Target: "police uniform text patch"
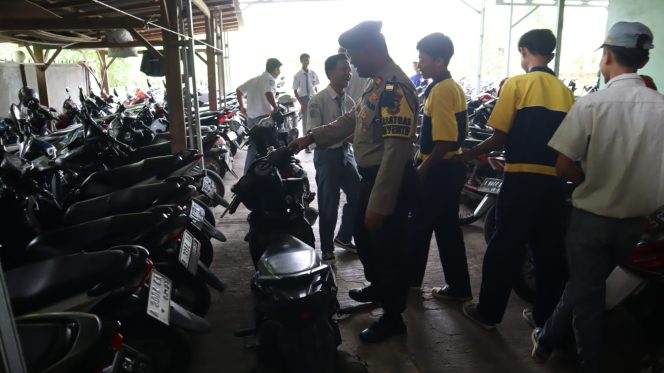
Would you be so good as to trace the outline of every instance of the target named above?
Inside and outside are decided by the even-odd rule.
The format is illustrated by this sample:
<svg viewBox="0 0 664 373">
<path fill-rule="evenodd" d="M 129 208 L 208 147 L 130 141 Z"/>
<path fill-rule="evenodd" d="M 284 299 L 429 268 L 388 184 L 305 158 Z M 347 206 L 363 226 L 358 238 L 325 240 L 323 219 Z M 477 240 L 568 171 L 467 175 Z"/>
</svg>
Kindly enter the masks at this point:
<svg viewBox="0 0 664 373">
<path fill-rule="evenodd" d="M 380 123 L 382 127 L 383 137 L 388 138 L 392 137 L 399 138 L 409 138 L 414 131 L 414 114 L 403 93 L 402 87 L 397 83 L 388 82 L 386 86 L 380 106 Z"/>
</svg>

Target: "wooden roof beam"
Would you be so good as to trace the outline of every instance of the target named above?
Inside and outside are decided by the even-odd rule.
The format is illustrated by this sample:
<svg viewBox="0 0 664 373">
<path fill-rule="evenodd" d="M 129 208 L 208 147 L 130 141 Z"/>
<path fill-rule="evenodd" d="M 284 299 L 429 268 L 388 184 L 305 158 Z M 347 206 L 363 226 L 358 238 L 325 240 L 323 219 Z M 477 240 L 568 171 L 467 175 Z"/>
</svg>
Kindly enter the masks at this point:
<svg viewBox="0 0 664 373">
<path fill-rule="evenodd" d="M 60 31 L 83 30 L 100 30 L 124 28 L 141 28 L 145 26 L 143 22 L 127 17 L 115 17 L 113 18 L 104 18 L 90 19 L 80 18 L 26 19 L 18 19 L 14 18 L 8 19 L 4 19 L 0 18 L 0 31 L 16 31 L 37 30 Z"/>
<path fill-rule="evenodd" d="M 207 5 L 205 4 L 204 0 L 191 0 L 193 5 L 200 10 L 207 19 L 209 19 L 211 14 L 209 9 Z"/>
</svg>

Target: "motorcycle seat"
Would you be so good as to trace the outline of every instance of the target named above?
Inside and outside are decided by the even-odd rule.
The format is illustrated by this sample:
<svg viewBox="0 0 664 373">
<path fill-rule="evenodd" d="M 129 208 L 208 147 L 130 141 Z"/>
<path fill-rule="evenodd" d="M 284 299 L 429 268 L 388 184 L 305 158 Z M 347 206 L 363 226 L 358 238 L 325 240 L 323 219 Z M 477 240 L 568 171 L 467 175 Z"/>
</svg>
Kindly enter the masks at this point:
<svg viewBox="0 0 664 373">
<path fill-rule="evenodd" d="M 118 283 L 126 278 L 128 269 L 132 266 L 132 256 L 120 250 L 111 250 L 102 252 L 78 254 L 58 257 L 31 264 L 8 271 L 5 275 L 7 287 L 11 300 L 13 310 L 15 314 L 22 314 L 32 312 L 90 289 L 101 283 Z"/>
<path fill-rule="evenodd" d="M 136 148 L 129 156 L 128 161 L 131 162 L 138 162 L 144 159 L 155 157 L 166 156 L 171 154 L 171 141 L 167 141 L 140 147 Z"/>
<path fill-rule="evenodd" d="M 105 250 L 111 247 L 124 244 L 132 244 L 146 231 L 163 222 L 167 218 L 159 211 L 147 211 L 138 213 L 118 215 L 98 219 L 83 223 L 45 232 L 36 237 L 27 245 L 25 252 L 27 260 L 33 262 L 84 251 L 98 251 Z"/>
<path fill-rule="evenodd" d="M 97 197 L 78 202 L 70 206 L 65 213 L 63 219 L 65 224 L 69 225 L 81 223 L 108 216 L 143 211 L 159 202 L 163 204 L 181 204 L 191 198 L 191 191 L 187 186 L 182 186 L 176 182 L 168 181 L 170 182 L 159 182 L 151 184 L 135 186 Z"/>
<path fill-rule="evenodd" d="M 270 238 L 270 243 L 266 248 L 258 263 L 257 268 L 260 276 L 265 277 L 273 277 L 278 278 L 286 276 L 294 276 L 311 270 L 320 267 L 322 263 L 313 248 L 302 241 L 289 234 L 277 233 Z"/>
<path fill-rule="evenodd" d="M 129 164 L 108 170 L 95 172 L 82 182 L 80 189 L 80 194 L 83 199 L 95 197 L 110 193 L 133 185 L 156 176 L 166 177 L 167 175 L 176 170 L 182 158 L 178 155 L 169 155 L 158 157 L 148 158 L 138 162 Z"/>
</svg>

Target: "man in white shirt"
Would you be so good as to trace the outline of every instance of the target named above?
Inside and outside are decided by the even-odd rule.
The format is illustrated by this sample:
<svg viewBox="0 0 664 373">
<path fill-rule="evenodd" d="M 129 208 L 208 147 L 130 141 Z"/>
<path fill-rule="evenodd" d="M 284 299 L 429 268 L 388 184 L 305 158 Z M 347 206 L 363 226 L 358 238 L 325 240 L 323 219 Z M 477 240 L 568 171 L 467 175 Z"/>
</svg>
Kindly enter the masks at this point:
<svg viewBox="0 0 664 373">
<path fill-rule="evenodd" d="M 326 148 L 316 147 L 314 154 L 314 165 L 316 169 L 316 176 L 318 203 L 320 223 L 319 224 L 321 247 L 324 260 L 330 263 L 335 262 L 334 248 L 336 244 L 356 254 L 357 251 L 352 243 L 353 231 L 359 196 L 360 178 L 353 152 L 352 147 L 348 142 L 342 141 Z M 325 72 L 331 84 L 312 98 L 309 104 L 309 121 L 312 129 L 332 122 L 343 115 L 353 111 L 355 103 L 344 91 L 351 77 L 348 59 L 345 54 L 339 54 L 329 57 L 325 62 Z M 346 197 L 340 228 L 336 239 L 334 235 L 339 207 L 340 190 L 343 190 Z"/>
<path fill-rule="evenodd" d="M 245 114 L 248 118 L 247 125 L 249 129 L 253 128 L 260 120 L 277 110 L 276 98 L 276 79 L 280 74 L 281 62 L 275 58 L 269 58 L 266 63 L 266 71 L 260 75 L 253 78 L 238 87 L 236 92 L 241 112 Z M 246 173 L 256 157 L 256 150 L 254 142 L 250 142 L 247 149 L 247 154 L 245 163 L 244 172 Z M 247 100 L 245 104 L 245 95 Z"/>
<path fill-rule="evenodd" d="M 664 148 L 664 96 L 649 88 L 636 72 L 649 61 L 649 49 L 653 48 L 653 35 L 646 26 L 637 22 L 618 22 L 609 31 L 604 43 L 600 70 L 607 84 L 604 90 L 580 98 L 572 108 L 548 145 L 559 152 L 556 166 L 558 175 L 578 185 L 572 196 L 573 210 L 566 238 L 567 257 L 570 271 L 570 278 L 555 311 L 541 330 L 537 329 L 532 334 L 533 345 L 532 358 L 544 362 L 554 349 L 560 346 L 573 326 L 582 372 L 603 372 L 600 359 L 605 295 L 605 281 L 609 273 L 631 253 L 645 226 L 644 217 L 664 204 L 664 160 L 661 153 Z"/>
<path fill-rule="evenodd" d="M 294 93 L 300 104 L 302 115 L 302 125 L 303 133 L 306 133 L 310 129 L 307 124 L 308 120 L 308 104 L 313 95 L 317 93 L 317 87 L 320 83 L 318 76 L 313 70 L 309 69 L 310 56 L 305 53 L 300 56 L 300 61 L 302 65 L 302 69 L 295 74 L 293 85 Z M 310 152 L 309 148 L 305 149 Z"/>
</svg>

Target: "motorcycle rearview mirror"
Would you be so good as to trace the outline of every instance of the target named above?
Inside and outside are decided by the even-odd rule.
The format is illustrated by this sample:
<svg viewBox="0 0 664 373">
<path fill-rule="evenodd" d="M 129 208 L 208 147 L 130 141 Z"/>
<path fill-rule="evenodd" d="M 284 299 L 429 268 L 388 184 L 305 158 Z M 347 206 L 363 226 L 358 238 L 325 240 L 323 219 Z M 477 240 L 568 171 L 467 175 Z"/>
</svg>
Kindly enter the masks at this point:
<svg viewBox="0 0 664 373">
<path fill-rule="evenodd" d="M 147 83 L 148 88 L 152 88 L 152 86 L 148 78 Z"/>
<path fill-rule="evenodd" d="M 119 97 L 119 95 L 116 88 L 114 88 L 113 91 L 114 96 Z"/>
</svg>

